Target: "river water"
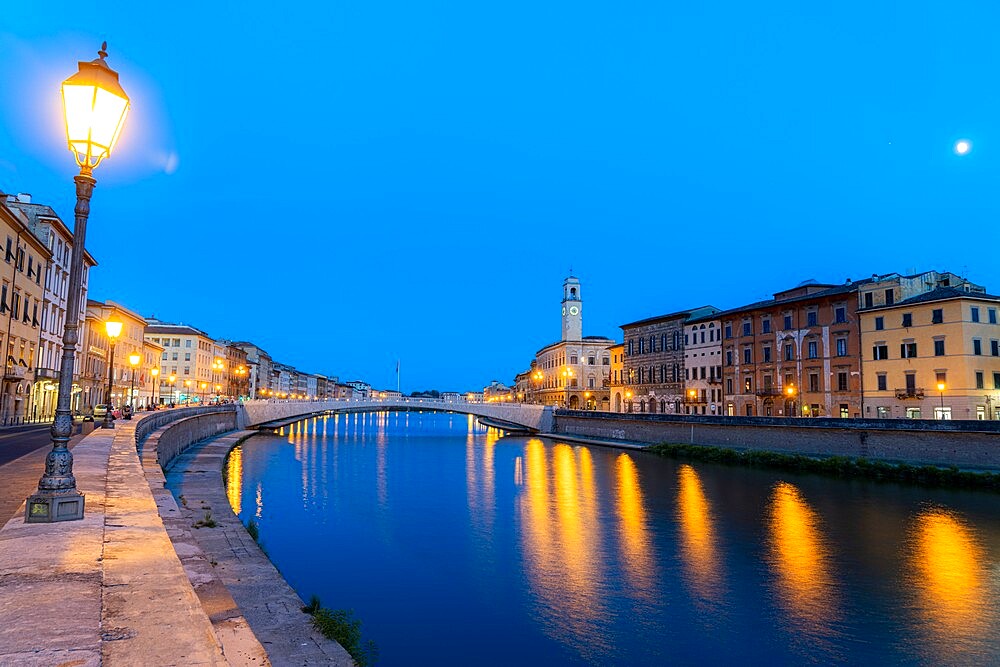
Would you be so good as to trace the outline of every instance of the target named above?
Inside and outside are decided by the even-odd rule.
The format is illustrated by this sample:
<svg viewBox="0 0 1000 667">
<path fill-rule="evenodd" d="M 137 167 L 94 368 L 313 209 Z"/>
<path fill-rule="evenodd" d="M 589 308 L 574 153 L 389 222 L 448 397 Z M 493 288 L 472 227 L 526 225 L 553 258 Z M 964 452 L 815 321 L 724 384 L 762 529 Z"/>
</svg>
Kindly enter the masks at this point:
<svg viewBox="0 0 1000 667">
<path fill-rule="evenodd" d="M 462 414 L 385 412 L 315 417 L 245 442 L 232 453 L 228 466 L 229 500 L 244 522 L 255 519 L 267 554 L 302 598 L 318 595 L 326 607 L 352 609 L 379 650 L 379 665 L 592 665 L 873 663 L 942 664 L 1000 664 L 1000 494 L 943 490 L 667 460 L 647 453 L 576 445 L 529 437 L 504 437 Z"/>
</svg>

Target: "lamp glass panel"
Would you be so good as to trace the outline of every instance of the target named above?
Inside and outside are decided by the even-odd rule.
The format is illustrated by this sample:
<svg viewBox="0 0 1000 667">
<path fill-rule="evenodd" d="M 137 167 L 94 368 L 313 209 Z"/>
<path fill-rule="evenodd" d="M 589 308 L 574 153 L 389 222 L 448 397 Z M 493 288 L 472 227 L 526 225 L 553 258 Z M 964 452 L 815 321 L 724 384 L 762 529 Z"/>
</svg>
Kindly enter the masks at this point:
<svg viewBox="0 0 1000 667">
<path fill-rule="evenodd" d="M 108 321 L 105 323 L 107 335 L 112 338 L 117 338 L 121 334 L 123 323 L 114 321 Z"/>
</svg>

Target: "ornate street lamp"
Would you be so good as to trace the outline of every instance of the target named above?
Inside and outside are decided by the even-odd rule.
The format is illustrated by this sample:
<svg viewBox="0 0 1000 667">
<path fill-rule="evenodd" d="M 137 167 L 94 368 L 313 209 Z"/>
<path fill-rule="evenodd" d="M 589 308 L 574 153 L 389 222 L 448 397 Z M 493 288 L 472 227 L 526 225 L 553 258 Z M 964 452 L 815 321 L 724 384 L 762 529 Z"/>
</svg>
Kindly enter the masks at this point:
<svg viewBox="0 0 1000 667">
<path fill-rule="evenodd" d="M 184 380 L 184 384 L 186 391 L 186 395 L 185 404 L 190 404 L 190 400 L 191 396 L 190 394 L 191 380 Z"/>
<path fill-rule="evenodd" d="M 109 338 L 109 348 L 110 346 L 108 369 L 108 388 L 106 402 L 106 411 L 101 428 L 110 429 L 114 428 L 113 424 L 112 405 L 113 379 L 113 370 L 114 354 L 116 342 L 121 333 L 123 325 L 120 321 L 108 320 L 105 324 L 106 333 Z"/>
<path fill-rule="evenodd" d="M 128 413 L 123 418 L 130 420 L 135 408 L 134 402 L 135 382 L 135 376 L 136 370 L 141 360 L 141 356 L 137 353 L 133 353 L 129 355 L 129 361 L 131 368 L 131 384 L 129 400 L 129 409 Z"/>
<path fill-rule="evenodd" d="M 944 402 L 943 393 L 946 387 L 945 382 L 937 382 L 937 388 L 940 394 L 940 414 L 939 419 L 943 420 L 945 419 Z"/>
<path fill-rule="evenodd" d="M 155 409 L 156 403 L 155 404 L 156 384 L 157 378 L 159 374 L 159 368 L 152 368 L 150 371 L 152 379 L 151 398 L 150 402 L 153 409 Z"/>
<path fill-rule="evenodd" d="M 25 521 L 33 523 L 83 519 L 85 496 L 78 491 L 72 469 L 73 457 L 67 446 L 72 432 L 71 396 L 76 347 L 79 339 L 79 316 L 87 222 L 93 188 L 96 183 L 92 173 L 102 160 L 110 155 L 121 132 L 129 107 L 129 99 L 119 84 L 118 74 L 109 68 L 105 61 L 107 44 L 103 43 L 97 60 L 78 63 L 78 72 L 62 83 L 62 91 L 68 145 L 81 171 L 75 178 L 77 198 L 65 321 L 56 414 L 51 429 L 53 450 L 47 455 L 45 471 L 39 482 L 37 492 L 27 499 Z"/>
</svg>

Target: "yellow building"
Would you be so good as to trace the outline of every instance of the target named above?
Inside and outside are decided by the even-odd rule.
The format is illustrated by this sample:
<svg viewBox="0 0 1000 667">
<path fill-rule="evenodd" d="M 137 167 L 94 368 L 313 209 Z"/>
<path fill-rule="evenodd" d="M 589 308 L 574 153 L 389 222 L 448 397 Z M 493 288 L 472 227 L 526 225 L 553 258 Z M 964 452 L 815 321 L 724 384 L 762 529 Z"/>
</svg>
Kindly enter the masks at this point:
<svg viewBox="0 0 1000 667">
<path fill-rule="evenodd" d="M 37 412 L 33 415 L 29 407 L 38 359 L 37 351 L 41 333 L 42 313 L 45 307 L 43 277 L 45 265 L 51 261 L 51 252 L 29 229 L 27 217 L 19 210 L 7 206 L 4 196 L 0 201 L 0 245 L 3 249 L 3 261 L 0 265 L 0 349 L 6 350 L 3 377 L 0 383 L 0 424 L 18 423 L 26 420 L 43 418 Z M 53 386 L 49 379 L 48 386 Z"/>
<path fill-rule="evenodd" d="M 92 330 L 85 338 L 95 349 L 99 349 L 94 339 L 107 334 L 103 324 L 112 318 L 122 323 L 121 333 L 115 342 L 112 376 L 112 394 L 109 401 L 115 408 L 129 403 L 137 410 L 145 406 L 152 389 L 150 369 L 156 367 L 159 348 L 148 345 L 144 339 L 145 319 L 140 315 L 113 301 L 102 302 L 88 299 L 87 305 L 88 311 L 87 324 Z M 107 375 L 106 367 L 103 382 L 104 387 L 102 395 L 107 392 Z M 134 365 L 129 362 L 132 355 L 138 355 L 138 363 Z"/>
<path fill-rule="evenodd" d="M 204 332 L 188 325 L 167 323 L 151 318 L 146 321 L 145 338 L 164 348 L 161 354 L 158 397 L 162 395 L 166 403 L 195 403 L 208 401 L 215 393 L 215 387 L 220 378 L 219 361 L 225 361 L 225 348 L 218 348 L 216 342 Z M 175 381 L 171 383 L 170 376 L 175 376 Z"/>
<path fill-rule="evenodd" d="M 561 308 L 562 339 L 539 350 L 531 366 L 531 385 L 530 402 L 574 409 L 609 410 L 610 361 L 609 347 L 615 344 L 614 340 L 600 336 L 582 336 L 582 301 L 580 283 L 576 277 L 570 276 L 564 281 Z"/>
<path fill-rule="evenodd" d="M 1000 406 L 1000 297 L 984 294 L 978 286 L 962 283 L 957 287 L 939 287 L 905 299 L 868 299 L 872 305 L 860 309 L 864 417 L 871 418 L 955 419 L 997 419 Z M 861 292 L 862 305 L 866 296 Z"/>
</svg>

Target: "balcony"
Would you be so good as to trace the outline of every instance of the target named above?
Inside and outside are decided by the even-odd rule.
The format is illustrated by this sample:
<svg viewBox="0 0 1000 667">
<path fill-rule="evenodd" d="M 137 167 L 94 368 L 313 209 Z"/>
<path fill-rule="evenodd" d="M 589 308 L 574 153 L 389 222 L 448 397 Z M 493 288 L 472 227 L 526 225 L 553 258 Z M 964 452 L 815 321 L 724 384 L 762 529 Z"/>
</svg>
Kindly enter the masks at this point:
<svg viewBox="0 0 1000 667">
<path fill-rule="evenodd" d="M 26 367 L 15 364 L 6 367 L 4 375 L 4 380 L 16 381 L 23 380 L 26 374 Z"/>
<path fill-rule="evenodd" d="M 707 381 L 709 385 L 721 385 L 722 381 L 721 377 L 717 377 L 711 376 L 713 377 L 709 377 Z"/>
<path fill-rule="evenodd" d="M 923 399 L 925 395 L 923 388 L 898 388 L 894 390 L 896 398 L 901 400 L 910 399 Z"/>
<path fill-rule="evenodd" d="M 59 376 L 59 371 L 53 369 L 41 368 L 37 368 L 35 372 L 35 376 L 36 380 L 58 380 Z"/>
<path fill-rule="evenodd" d="M 755 393 L 758 397 L 774 397 L 783 396 L 784 393 L 781 387 L 773 386 L 765 386 L 765 387 L 757 389 Z"/>
</svg>

